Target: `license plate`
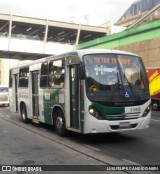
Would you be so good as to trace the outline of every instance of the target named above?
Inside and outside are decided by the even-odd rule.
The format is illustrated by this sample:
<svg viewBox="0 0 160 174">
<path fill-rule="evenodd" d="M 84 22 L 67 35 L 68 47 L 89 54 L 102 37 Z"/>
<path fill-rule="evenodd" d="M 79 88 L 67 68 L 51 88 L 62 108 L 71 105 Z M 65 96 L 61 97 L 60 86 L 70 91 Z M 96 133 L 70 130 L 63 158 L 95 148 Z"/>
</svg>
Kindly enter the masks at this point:
<svg viewBox="0 0 160 174">
<path fill-rule="evenodd" d="M 130 122 L 120 122 L 119 127 L 120 128 L 130 128 Z"/>
</svg>

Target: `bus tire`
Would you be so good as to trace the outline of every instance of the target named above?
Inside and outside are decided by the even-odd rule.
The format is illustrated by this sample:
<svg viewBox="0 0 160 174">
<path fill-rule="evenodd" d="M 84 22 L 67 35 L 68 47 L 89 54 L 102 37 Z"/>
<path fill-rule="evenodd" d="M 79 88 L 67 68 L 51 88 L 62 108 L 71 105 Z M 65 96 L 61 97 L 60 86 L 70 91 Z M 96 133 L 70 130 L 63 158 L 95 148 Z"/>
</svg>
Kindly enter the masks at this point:
<svg viewBox="0 0 160 174">
<path fill-rule="evenodd" d="M 24 123 L 28 123 L 29 121 L 29 119 L 27 117 L 27 112 L 25 104 L 23 104 L 21 108 L 21 118 Z"/>
<path fill-rule="evenodd" d="M 159 106 L 158 102 L 154 101 L 156 102 L 153 102 L 152 106 L 152 110 L 157 111 L 158 111 L 159 107 Z"/>
<path fill-rule="evenodd" d="M 63 137 L 66 136 L 66 132 L 67 132 L 66 128 L 64 115 L 62 110 L 57 110 L 55 114 L 55 128 L 56 132 L 58 135 Z"/>
</svg>

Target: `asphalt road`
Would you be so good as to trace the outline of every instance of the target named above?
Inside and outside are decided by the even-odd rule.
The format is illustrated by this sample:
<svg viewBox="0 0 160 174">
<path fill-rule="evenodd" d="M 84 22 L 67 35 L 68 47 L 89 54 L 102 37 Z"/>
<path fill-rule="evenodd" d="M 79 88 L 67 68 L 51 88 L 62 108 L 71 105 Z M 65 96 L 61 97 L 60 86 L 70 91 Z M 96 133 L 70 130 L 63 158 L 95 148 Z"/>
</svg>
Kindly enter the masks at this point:
<svg viewBox="0 0 160 174">
<path fill-rule="evenodd" d="M 95 148 L 99 149 L 102 153 L 119 159 L 124 161 L 128 161 L 130 164 L 134 164 L 151 165 L 149 164 L 156 165 L 160 165 L 160 112 L 156 113 L 152 112 L 152 117 L 151 121 L 150 126 L 148 129 L 133 131 L 114 134 L 103 135 L 97 136 L 96 134 L 96 137 L 92 136 L 92 138 L 85 140 L 86 142 L 85 143 Z M 159 113 L 159 118 L 158 116 Z"/>
<path fill-rule="evenodd" d="M 91 148 L 95 149 L 103 154 L 116 158 L 123 161 L 126 161 L 132 165 L 132 164 L 145 165 L 160 165 L 160 111 L 152 111 L 152 115 L 150 125 L 150 127 L 146 129 L 140 130 L 117 133 L 109 134 L 111 133 L 105 134 L 93 135 L 85 136 L 79 135 L 79 137 L 78 138 L 73 136 L 72 140 L 87 145 Z"/>
<path fill-rule="evenodd" d="M 8 135 L 9 141 L 0 141 L 0 158 L 4 157 L 3 158 L 0 163 L 6 164 L 7 161 L 12 162 L 23 164 L 74 164 L 72 165 L 81 164 L 99 164 L 98 160 L 96 160 L 96 155 L 99 154 L 99 159 L 104 159 L 109 161 L 109 164 L 112 160 L 112 164 L 120 164 L 119 162 L 125 163 L 129 165 L 139 164 L 144 165 L 160 165 L 160 111 L 153 111 L 150 126 L 148 129 L 133 131 L 117 133 L 112 133 L 92 135 L 83 135 L 75 133 L 69 133 L 68 138 L 62 138 L 57 136 L 52 127 L 44 125 L 37 126 L 34 124 L 25 124 L 21 123 L 19 114 L 11 114 L 8 107 L 0 107 L 0 117 L 6 118 L 9 121 L 13 121 L 19 125 L 11 124 L 1 120 L 0 125 L 1 134 L 2 138 L 6 138 L 2 134 Z M 56 142 L 50 142 L 50 138 L 49 140 L 43 139 L 44 135 L 39 138 L 34 132 L 39 132 L 46 133 L 50 137 L 54 136 L 58 145 L 53 144 Z M 14 148 L 9 150 L 13 150 L 9 160 L 4 158 L 6 154 L 10 155 L 7 150 L 11 147 L 11 143 Z M 69 144 L 76 144 L 76 147 L 71 145 L 69 150 L 62 147 L 60 142 L 64 142 L 68 149 Z M 28 129 L 35 129 L 32 133 L 28 134 Z M 24 157 L 24 159 L 18 158 L 16 162 L 16 156 Z M 88 158 L 92 152 L 94 157 Z M 16 132 L 12 133 L 12 126 Z M 7 124 L 11 125 L 8 129 Z M 25 145 L 24 143 L 27 138 L 27 142 Z M 23 124 L 25 127 L 23 130 Z M 7 128 L 5 131 L 5 126 Z M 14 136 L 16 133 L 16 137 Z M 86 156 L 83 154 L 87 154 Z"/>
</svg>

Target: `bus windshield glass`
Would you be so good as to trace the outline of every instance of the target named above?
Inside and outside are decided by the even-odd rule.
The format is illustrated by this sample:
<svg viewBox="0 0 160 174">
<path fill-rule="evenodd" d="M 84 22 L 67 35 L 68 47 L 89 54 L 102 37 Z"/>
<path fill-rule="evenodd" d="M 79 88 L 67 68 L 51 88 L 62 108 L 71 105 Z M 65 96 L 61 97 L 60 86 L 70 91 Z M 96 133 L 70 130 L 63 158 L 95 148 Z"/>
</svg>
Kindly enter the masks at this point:
<svg viewBox="0 0 160 174">
<path fill-rule="evenodd" d="M 147 100 L 151 97 L 149 95 L 148 82 L 146 72 L 141 58 L 134 56 L 130 55 L 114 54 L 93 54 L 91 55 L 85 55 L 84 60 L 86 76 L 86 88 L 87 96 L 90 101 L 99 102 L 109 105 L 118 105 L 118 106 L 143 104 Z"/>
</svg>

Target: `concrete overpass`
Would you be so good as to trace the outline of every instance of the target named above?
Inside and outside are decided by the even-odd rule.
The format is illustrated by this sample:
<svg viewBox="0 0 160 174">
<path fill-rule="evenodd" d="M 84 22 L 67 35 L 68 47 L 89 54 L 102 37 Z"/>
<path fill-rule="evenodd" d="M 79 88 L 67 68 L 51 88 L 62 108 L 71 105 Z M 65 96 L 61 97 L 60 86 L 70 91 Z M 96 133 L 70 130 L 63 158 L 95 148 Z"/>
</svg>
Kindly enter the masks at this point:
<svg viewBox="0 0 160 174">
<path fill-rule="evenodd" d="M 65 51 L 65 48 L 80 44 L 100 37 L 106 36 L 109 31 L 109 28 L 84 25 L 79 24 L 62 22 L 58 21 L 53 21 L 45 19 L 41 19 L 26 17 L 19 16 L 7 14 L 0 14 L 0 58 L 21 59 L 37 59 L 54 54 L 60 49 L 61 52 Z M 57 47 L 55 43 L 58 43 L 60 48 Z"/>
</svg>

